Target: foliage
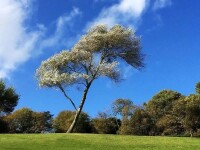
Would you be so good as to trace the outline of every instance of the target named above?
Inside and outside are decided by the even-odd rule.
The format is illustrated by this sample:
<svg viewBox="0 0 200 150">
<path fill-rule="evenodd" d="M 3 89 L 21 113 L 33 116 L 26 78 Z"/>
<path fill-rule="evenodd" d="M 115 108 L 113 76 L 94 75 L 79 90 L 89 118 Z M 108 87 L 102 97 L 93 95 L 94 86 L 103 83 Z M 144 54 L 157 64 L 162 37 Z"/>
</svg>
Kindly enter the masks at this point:
<svg viewBox="0 0 200 150">
<path fill-rule="evenodd" d="M 133 115 L 132 114 L 130 122 L 131 130 L 131 134 L 138 135 L 149 135 L 152 127 L 152 123 L 150 115 L 143 109 L 138 107 L 135 111 Z"/>
<path fill-rule="evenodd" d="M 121 25 L 117 25 L 110 29 L 103 25 L 98 26 L 94 27 L 85 35 L 84 35 L 72 49 L 71 51 L 64 50 L 52 57 L 42 62 L 41 66 L 37 71 L 37 75 L 40 86 L 45 86 L 50 87 L 54 86 L 58 87 L 61 85 L 69 85 L 77 83 L 82 83 L 86 81 L 90 81 L 99 77 L 100 76 L 106 76 L 112 79 L 117 80 L 118 75 L 118 71 L 116 68 L 118 64 L 117 59 L 118 58 L 124 59 L 127 63 L 139 69 L 143 65 L 142 62 L 143 58 L 140 51 L 140 41 L 138 37 L 136 37 L 134 32 L 130 29 L 124 28 Z M 96 56 L 98 54 L 99 56 L 99 62 Z"/>
<path fill-rule="evenodd" d="M 180 93 L 170 90 L 165 90 L 161 91 L 157 94 L 147 103 L 146 108 L 148 112 L 152 115 L 153 115 L 157 118 L 158 118 L 168 113 L 171 109 L 173 105 L 173 101 L 174 102 L 180 98 L 181 98 L 182 95 Z"/>
<path fill-rule="evenodd" d="M 4 117 L 0 117 L 0 133 L 7 133 L 8 131 L 8 127 L 6 126 L 8 126 L 5 120 L 4 121 Z"/>
<path fill-rule="evenodd" d="M 130 120 L 126 118 L 124 119 L 122 119 L 121 122 L 121 127 L 120 125 L 119 132 L 117 133 L 124 135 L 128 135 L 132 134 L 131 129 L 132 128 L 130 122 Z"/>
<path fill-rule="evenodd" d="M 115 100 L 112 104 L 112 111 L 115 117 L 116 116 L 120 116 L 121 120 L 121 125 L 119 129 L 119 133 L 122 134 L 131 134 L 130 119 L 130 117 L 134 114 L 135 106 L 131 100 L 127 99 L 119 99 Z"/>
<path fill-rule="evenodd" d="M 115 116 L 120 115 L 122 119 L 123 118 L 128 118 L 132 115 L 133 115 L 135 108 L 135 107 L 132 101 L 128 99 L 118 99 L 114 101 L 112 105 L 112 109 L 113 113 Z"/>
<path fill-rule="evenodd" d="M 104 134 L 116 134 L 119 129 L 120 120 L 114 117 L 111 117 L 105 113 L 100 113 L 97 115 L 99 116 L 91 120 L 92 127 L 93 129 L 93 133 Z"/>
<path fill-rule="evenodd" d="M 186 129 L 190 134 L 192 137 L 194 132 L 197 132 L 198 129 L 200 129 L 200 95 L 189 95 L 189 96 L 185 98 L 186 103 L 185 107 L 186 115 L 184 119 L 184 122 L 183 122 Z"/>
<path fill-rule="evenodd" d="M 160 118 L 156 123 L 156 126 L 158 129 L 157 133 L 158 132 L 162 135 L 171 135 L 175 136 L 179 135 L 183 135 L 185 130 L 184 129 L 183 125 L 182 124 L 176 115 L 175 115 L 167 114 L 169 115 L 165 115 Z"/>
<path fill-rule="evenodd" d="M 52 119 L 53 115 L 51 115 L 49 111 L 45 111 L 47 112 L 33 112 L 32 115 L 33 121 L 33 125 L 31 129 L 33 133 L 49 132 L 51 132 L 52 128 L 53 118 Z"/>
<path fill-rule="evenodd" d="M 123 61 L 135 68 L 140 69 L 143 65 L 143 56 L 141 52 L 140 40 L 130 28 L 125 28 L 119 25 L 115 25 L 111 29 L 104 25 L 99 25 L 90 29 L 74 46 L 70 51 L 66 50 L 62 51 L 58 54 L 57 54 L 42 62 L 40 67 L 37 69 L 36 74 L 40 87 L 55 87 L 61 90 L 65 96 L 70 102 L 73 106 L 76 111 L 76 114 L 72 123 L 67 132 L 72 132 L 77 122 L 80 115 L 87 96 L 88 91 L 90 87 L 94 80 L 99 78 L 103 76 L 107 77 L 116 82 L 120 80 L 120 75 L 119 62 Z M 85 87 L 83 93 L 79 108 L 76 107 L 73 100 L 68 96 L 64 89 L 64 88 L 76 84 L 81 84 Z"/>
<path fill-rule="evenodd" d="M 145 106 L 145 108 L 148 113 L 151 117 L 152 125 L 150 135 L 160 135 L 162 134 L 164 129 L 159 127 L 161 127 L 162 126 L 158 126 L 157 122 L 159 121 L 162 122 L 163 116 L 170 115 L 172 113 L 173 105 L 173 104 L 181 98 L 184 97 L 181 94 L 175 91 L 169 90 L 164 90 L 162 91 L 161 91 L 152 98 Z"/>
<path fill-rule="evenodd" d="M 76 112 L 68 111 L 63 111 L 58 114 L 58 115 L 54 120 L 53 124 L 55 131 L 59 133 L 63 133 L 67 132 L 67 131 L 73 120 Z M 77 123 L 77 125 L 74 130 L 73 132 L 80 133 L 89 133 L 91 132 L 90 119 L 89 115 L 86 113 L 82 112 Z"/>
<path fill-rule="evenodd" d="M 52 115 L 48 112 L 33 112 L 31 109 L 27 108 L 23 108 L 19 110 L 18 110 L 11 114 L 6 116 L 5 119 L 8 125 L 8 129 L 10 133 L 39 133 L 51 130 L 52 126 L 51 128 Z"/>
<path fill-rule="evenodd" d="M 19 99 L 19 95 L 17 94 L 16 93 L 14 88 L 10 87 L 6 87 L 5 82 L 2 80 L 0 80 L 0 116 L 4 114 L 11 113 L 14 109 L 17 104 Z"/>
<path fill-rule="evenodd" d="M 199 81 L 196 85 L 195 89 L 197 94 L 200 94 L 200 83 Z"/>
</svg>

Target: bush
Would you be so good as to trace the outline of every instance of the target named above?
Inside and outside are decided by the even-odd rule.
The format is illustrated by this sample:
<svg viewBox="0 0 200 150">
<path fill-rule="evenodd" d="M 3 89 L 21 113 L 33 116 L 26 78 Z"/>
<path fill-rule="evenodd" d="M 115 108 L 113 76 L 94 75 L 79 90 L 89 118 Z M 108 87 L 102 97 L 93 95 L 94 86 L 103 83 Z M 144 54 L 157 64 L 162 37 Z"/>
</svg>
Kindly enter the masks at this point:
<svg viewBox="0 0 200 150">
<path fill-rule="evenodd" d="M 60 112 L 56 118 L 55 118 L 53 122 L 53 126 L 55 130 L 55 132 L 59 133 L 63 133 L 67 132 L 67 131 L 71 124 L 74 118 L 75 114 L 75 112 L 69 111 L 63 111 L 61 112 Z M 81 113 L 76 126 L 73 131 L 73 132 L 78 133 L 90 133 L 91 131 L 90 118 L 88 114 L 83 112 Z"/>
</svg>

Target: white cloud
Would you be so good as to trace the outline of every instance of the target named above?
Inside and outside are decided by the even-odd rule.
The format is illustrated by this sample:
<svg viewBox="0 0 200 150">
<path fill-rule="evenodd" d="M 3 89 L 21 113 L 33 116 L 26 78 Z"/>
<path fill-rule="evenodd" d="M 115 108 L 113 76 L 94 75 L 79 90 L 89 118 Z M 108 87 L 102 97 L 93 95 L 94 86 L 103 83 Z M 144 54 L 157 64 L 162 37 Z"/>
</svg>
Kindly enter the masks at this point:
<svg viewBox="0 0 200 150">
<path fill-rule="evenodd" d="M 156 0 L 153 5 L 153 10 L 161 9 L 168 6 L 171 6 L 172 4 L 171 0 Z"/>
<path fill-rule="evenodd" d="M 70 27 L 68 26 L 73 26 L 73 18 L 74 20 L 77 16 L 81 15 L 81 11 L 77 8 L 75 6 L 69 14 L 67 14 L 63 15 L 58 18 L 56 22 L 56 24 L 55 33 L 49 37 L 43 40 L 40 45 L 41 45 L 40 49 L 44 49 L 49 47 L 56 46 L 58 42 L 59 44 L 60 45 L 66 45 L 63 43 L 66 43 L 66 37 L 68 36 L 64 34 L 66 34 L 66 30 Z M 68 45 L 69 43 L 69 38 L 68 40 Z"/>
<path fill-rule="evenodd" d="M 96 24 L 106 24 L 110 26 L 112 26 L 115 24 L 122 24 L 127 25 L 136 26 L 137 23 L 145 9 L 148 5 L 149 0 L 120 0 L 119 3 L 115 4 L 108 8 L 104 8 L 96 19 L 88 24 L 87 27 L 88 28 Z"/>
<path fill-rule="evenodd" d="M 30 12 L 31 2 L 28 0 L 0 0 L 0 7 L 1 5 L 0 14 L 0 78 L 4 78 L 8 76 L 8 75 L 11 71 L 15 70 L 18 65 L 26 61 L 31 57 L 31 53 L 40 36 L 42 35 L 43 31 L 39 29 L 35 31 L 27 31 L 27 27 L 24 25 L 26 20 L 28 19 L 28 16 Z"/>
<path fill-rule="evenodd" d="M 78 8 L 74 8 L 69 14 L 61 16 L 57 19 L 56 24 L 55 32 L 52 36 L 45 37 L 45 35 L 48 31 L 44 25 L 40 24 L 35 25 L 36 30 L 32 30 L 32 28 L 27 25 L 27 20 L 30 19 L 32 11 L 32 2 L 34 1 L 28 0 L 0 0 L 0 7 L 1 5 L 0 14 L 0 78 L 9 78 L 11 72 L 17 69 L 20 65 L 24 63 L 32 57 L 39 54 L 46 48 L 52 47 L 58 44 L 56 43 L 62 44 L 63 40 L 63 36 L 65 36 L 66 30 L 67 24 L 74 24 L 70 21 L 76 16 L 81 14 Z"/>
</svg>

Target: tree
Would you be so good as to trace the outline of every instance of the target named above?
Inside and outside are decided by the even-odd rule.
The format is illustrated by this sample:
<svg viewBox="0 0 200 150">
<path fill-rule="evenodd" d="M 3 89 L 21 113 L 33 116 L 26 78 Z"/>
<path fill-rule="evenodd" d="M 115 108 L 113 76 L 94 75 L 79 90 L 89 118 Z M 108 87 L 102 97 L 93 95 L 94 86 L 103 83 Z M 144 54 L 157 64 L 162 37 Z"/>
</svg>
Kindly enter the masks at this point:
<svg viewBox="0 0 200 150">
<path fill-rule="evenodd" d="M 130 28 L 125 28 L 119 25 L 116 25 L 111 28 L 109 28 L 104 25 L 96 26 L 89 30 L 87 34 L 81 37 L 77 44 L 69 51 L 65 50 L 46 60 L 42 62 L 41 66 L 37 69 L 36 74 L 40 87 L 55 87 L 61 90 L 64 95 L 70 102 L 73 106 L 76 111 L 74 119 L 67 132 L 70 133 L 72 132 L 77 122 L 87 97 L 88 92 L 93 82 L 100 77 L 105 76 L 116 82 L 120 80 L 119 62 L 124 61 L 129 65 L 137 69 L 143 68 L 143 56 L 141 52 L 140 40 Z M 65 88 L 76 84 L 80 85 L 81 84 L 84 88 L 82 96 L 79 107 L 77 108 L 74 101 L 70 96 L 66 93 Z"/>
<path fill-rule="evenodd" d="M 171 90 L 162 90 L 151 99 L 145 106 L 146 111 L 148 112 L 151 117 L 154 127 L 151 128 L 152 131 L 151 132 L 152 135 L 158 134 L 162 134 L 162 130 L 160 131 L 156 125 L 157 121 L 164 116 L 170 114 L 172 110 L 173 106 L 174 103 L 182 97 L 183 96 L 179 93 Z"/>
<path fill-rule="evenodd" d="M 200 95 L 195 95 L 194 94 L 187 96 L 185 99 L 186 102 L 185 109 L 186 114 L 183 122 L 184 126 L 188 132 L 189 132 L 191 137 L 192 137 L 195 131 L 196 133 L 199 128 L 200 130 Z"/>
<path fill-rule="evenodd" d="M 121 120 L 121 125 L 119 129 L 119 133 L 122 134 L 131 134 L 130 118 L 133 114 L 136 107 L 135 106 L 131 100 L 127 99 L 118 99 L 114 101 L 112 105 L 112 109 L 114 116 L 120 116 Z"/>
<path fill-rule="evenodd" d="M 44 111 L 46 112 L 33 112 L 32 115 L 32 123 L 31 132 L 34 133 L 49 132 L 51 132 L 53 124 L 53 115 L 49 113 L 51 112 L 47 111 Z"/>
<path fill-rule="evenodd" d="M 91 120 L 92 130 L 93 133 L 104 134 L 116 134 L 118 132 L 120 123 L 120 120 L 114 117 L 110 117 L 112 116 L 105 112 L 100 112 L 97 117 Z"/>
<path fill-rule="evenodd" d="M 116 122 L 116 118 L 112 117 L 108 117 L 110 118 L 96 118 L 92 119 L 91 123 L 92 122 L 93 131 L 94 133 L 103 134 L 116 134 L 119 128 L 118 127 Z"/>
<path fill-rule="evenodd" d="M 5 115 L 5 120 L 7 123 L 9 132 L 12 133 L 39 133 L 51 130 L 52 126 L 52 115 L 48 112 L 35 112 L 28 108 L 22 108 L 6 116 Z"/>
<path fill-rule="evenodd" d="M 17 104 L 19 99 L 19 95 L 17 94 L 16 93 L 14 88 L 10 87 L 7 88 L 5 85 L 4 81 L 2 80 L 0 80 L 0 116 L 4 114 L 7 114 L 12 112 Z"/>
<path fill-rule="evenodd" d="M 53 126 L 55 130 L 55 132 L 62 133 L 66 132 L 70 126 L 73 121 L 74 117 L 74 116 L 76 112 L 68 111 L 62 111 L 62 113 L 61 111 L 55 119 L 54 118 Z M 90 119 L 89 115 L 83 112 L 82 111 L 78 120 L 77 126 L 74 128 L 73 132 L 80 133 L 89 133 L 91 132 Z"/>
<path fill-rule="evenodd" d="M 197 94 L 200 94 L 200 83 L 199 81 L 196 85 L 195 89 Z"/>
<path fill-rule="evenodd" d="M 158 132 L 162 135 L 171 135 L 175 136 L 183 134 L 185 130 L 184 129 L 183 125 L 182 124 L 182 120 L 179 120 L 179 116 L 176 115 L 178 114 L 168 114 L 163 116 L 156 122 L 156 126 L 158 130 Z"/>
<path fill-rule="evenodd" d="M 131 100 L 127 99 L 118 99 L 114 101 L 112 105 L 112 110 L 114 115 L 116 116 L 118 115 L 122 117 L 122 119 L 124 118 L 128 118 L 133 115 L 135 108 L 136 108 Z"/>
<path fill-rule="evenodd" d="M 8 125 L 4 119 L 4 117 L 0 117 L 0 133 L 7 133 L 8 131 Z"/>
<path fill-rule="evenodd" d="M 137 108 L 134 113 L 131 117 L 130 122 L 131 134 L 138 135 L 149 135 L 152 125 L 152 123 L 150 115 L 142 108 Z"/>
<path fill-rule="evenodd" d="M 6 120 L 8 124 L 9 128 L 9 132 L 12 133 L 29 133 L 31 132 L 32 122 L 32 110 L 31 110 L 27 108 L 23 108 L 19 110 L 17 110 L 13 113 L 7 116 L 6 115 Z"/>
</svg>

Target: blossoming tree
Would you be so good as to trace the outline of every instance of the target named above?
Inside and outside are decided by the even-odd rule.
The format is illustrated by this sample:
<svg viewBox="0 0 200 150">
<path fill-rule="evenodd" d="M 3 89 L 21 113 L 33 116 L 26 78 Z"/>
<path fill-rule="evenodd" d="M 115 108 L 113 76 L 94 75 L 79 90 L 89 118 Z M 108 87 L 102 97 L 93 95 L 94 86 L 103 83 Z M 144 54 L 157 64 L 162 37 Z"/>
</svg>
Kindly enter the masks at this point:
<svg viewBox="0 0 200 150">
<path fill-rule="evenodd" d="M 104 76 L 109 78 L 114 81 L 119 81 L 120 77 L 120 70 L 119 63 L 123 61 L 127 64 L 137 69 L 143 68 L 143 56 L 141 53 L 141 49 L 140 40 L 130 28 L 126 28 L 119 25 L 116 25 L 109 29 L 106 25 L 97 25 L 89 30 L 86 35 L 82 36 L 80 40 L 75 45 L 71 50 L 64 50 L 57 54 L 42 62 L 40 67 L 37 69 L 36 74 L 40 87 L 55 87 L 61 90 L 67 100 L 71 103 L 74 108 L 76 112 L 74 119 L 72 123 L 67 132 L 69 133 L 73 132 L 73 130 L 77 122 L 85 102 L 89 89 L 94 81 L 100 77 Z M 81 84 L 84 88 L 82 98 L 79 107 L 76 106 L 73 99 L 68 95 L 65 89 L 76 84 Z"/>
</svg>

